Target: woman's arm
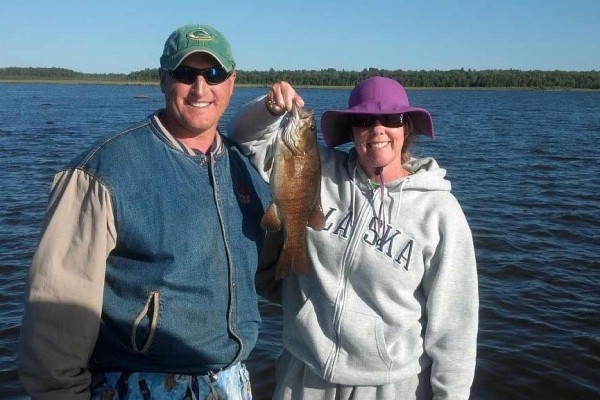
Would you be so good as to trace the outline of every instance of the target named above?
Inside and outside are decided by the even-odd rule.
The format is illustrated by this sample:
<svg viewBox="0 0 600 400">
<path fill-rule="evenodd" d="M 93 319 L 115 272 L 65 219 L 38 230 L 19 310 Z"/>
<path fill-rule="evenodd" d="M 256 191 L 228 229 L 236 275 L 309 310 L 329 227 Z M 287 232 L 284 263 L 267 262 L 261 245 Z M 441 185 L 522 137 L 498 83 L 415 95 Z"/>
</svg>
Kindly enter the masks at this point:
<svg viewBox="0 0 600 400">
<path fill-rule="evenodd" d="M 440 242 L 431 260 L 431 264 L 424 277 L 423 285 L 427 298 L 427 328 L 425 334 L 425 350 L 432 360 L 431 383 L 435 399 L 468 399 L 475 371 L 479 305 L 478 298 L 478 283 L 475 256 L 471 232 L 458 202 L 454 199 L 442 212 L 439 223 Z"/>
<path fill-rule="evenodd" d="M 282 116 L 276 116 L 271 113 L 266 106 L 267 96 L 263 96 L 253 100 L 242 107 L 242 108 L 232 119 L 229 124 L 227 131 L 228 135 L 239 147 L 257 169 L 265 181 L 269 181 L 270 166 L 268 164 L 272 158 L 272 148 L 283 119 Z"/>
<path fill-rule="evenodd" d="M 236 142 L 243 152 L 258 170 L 264 179 L 268 181 L 273 153 L 273 144 L 283 121 L 283 117 L 287 111 L 291 111 L 294 104 L 301 108 L 304 104 L 303 99 L 299 96 L 291 85 L 286 82 L 282 81 L 272 85 L 267 95 L 255 99 L 243 106 L 241 110 L 232 118 L 227 129 L 229 137 Z"/>
</svg>

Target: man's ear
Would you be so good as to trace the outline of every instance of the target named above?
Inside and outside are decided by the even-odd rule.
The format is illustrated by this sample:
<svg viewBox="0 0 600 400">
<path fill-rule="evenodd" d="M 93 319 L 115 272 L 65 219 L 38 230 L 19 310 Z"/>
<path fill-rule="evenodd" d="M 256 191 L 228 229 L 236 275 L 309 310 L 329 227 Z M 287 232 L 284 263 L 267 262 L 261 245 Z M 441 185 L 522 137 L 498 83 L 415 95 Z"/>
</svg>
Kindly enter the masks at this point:
<svg viewBox="0 0 600 400">
<path fill-rule="evenodd" d="M 235 80 L 237 76 L 235 70 L 230 77 L 229 79 L 233 80 L 230 88 L 230 95 L 232 95 L 234 90 L 235 84 Z"/>
<path fill-rule="evenodd" d="M 166 84 L 167 74 L 165 70 L 161 68 L 160 70 L 159 68 L 159 79 L 161 91 L 163 93 L 165 93 L 166 88 Z"/>
</svg>

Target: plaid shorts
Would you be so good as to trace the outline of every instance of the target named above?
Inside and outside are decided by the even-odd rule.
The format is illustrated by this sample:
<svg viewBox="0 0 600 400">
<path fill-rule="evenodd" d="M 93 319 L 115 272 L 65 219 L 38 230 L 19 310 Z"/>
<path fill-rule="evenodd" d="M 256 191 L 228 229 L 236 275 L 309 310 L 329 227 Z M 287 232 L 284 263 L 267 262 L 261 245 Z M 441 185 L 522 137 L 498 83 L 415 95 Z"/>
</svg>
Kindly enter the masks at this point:
<svg viewBox="0 0 600 400">
<path fill-rule="evenodd" d="M 92 391 L 92 400 L 160 400 L 164 399 L 173 400 L 251 400 L 252 396 L 249 375 L 244 364 L 238 363 L 228 369 L 205 375 L 184 375 L 161 373 L 133 372 L 102 372 L 93 376 Z"/>
</svg>

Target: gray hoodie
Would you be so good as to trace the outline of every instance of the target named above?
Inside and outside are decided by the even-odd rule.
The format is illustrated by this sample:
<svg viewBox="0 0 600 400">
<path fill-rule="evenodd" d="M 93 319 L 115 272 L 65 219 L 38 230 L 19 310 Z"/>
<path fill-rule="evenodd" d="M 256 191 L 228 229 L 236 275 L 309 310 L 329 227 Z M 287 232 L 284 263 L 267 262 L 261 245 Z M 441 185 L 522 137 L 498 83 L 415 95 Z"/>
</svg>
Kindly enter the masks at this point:
<svg viewBox="0 0 600 400">
<path fill-rule="evenodd" d="M 455 197 L 450 193 L 451 185 L 445 178 L 446 172 L 432 158 L 414 159 L 404 165 L 412 174 L 398 181 L 386 182 L 382 197 L 380 188 L 374 190 L 357 162 L 355 151 L 321 149 L 322 176 L 321 199 L 327 225 L 322 231 L 307 230 L 307 244 L 312 272 L 306 276 L 292 276 L 284 279 L 282 297 L 284 321 L 283 343 L 287 351 L 305 363 L 318 375 L 329 382 L 355 386 L 375 386 L 396 382 L 417 374 L 431 364 L 431 384 L 435 399 L 467 399 L 474 376 L 478 319 L 478 285 L 473 243 L 468 223 Z M 259 171 L 263 171 L 281 122 L 269 114 L 261 98 L 247 105 L 230 124 L 230 137 L 239 144 Z M 385 220 L 385 229 L 378 229 L 377 220 Z M 269 170 L 262 174 L 267 180 Z"/>
</svg>

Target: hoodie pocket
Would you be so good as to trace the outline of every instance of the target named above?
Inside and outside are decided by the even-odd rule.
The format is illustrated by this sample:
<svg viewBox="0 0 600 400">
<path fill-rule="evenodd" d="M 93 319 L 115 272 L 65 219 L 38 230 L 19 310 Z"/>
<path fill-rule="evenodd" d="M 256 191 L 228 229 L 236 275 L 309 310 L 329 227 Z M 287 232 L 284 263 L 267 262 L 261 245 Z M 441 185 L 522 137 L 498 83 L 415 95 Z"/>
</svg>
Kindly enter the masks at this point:
<svg viewBox="0 0 600 400">
<path fill-rule="evenodd" d="M 322 297 L 313 295 L 305 303 L 295 317 L 284 322 L 284 346 L 292 355 L 311 367 L 316 374 L 332 382 L 350 385 L 370 385 L 376 381 L 378 385 L 389 381 L 389 372 L 393 365 L 384 334 L 383 322 L 379 316 L 362 313 L 344 309 L 341 318 L 339 332 L 334 329 L 334 305 L 328 302 Z"/>
<path fill-rule="evenodd" d="M 323 298 L 317 295 L 312 295 L 305 303 L 295 317 L 284 322 L 284 330 L 283 335 L 285 348 L 296 357 L 319 372 L 324 368 L 331 353 L 334 348 L 333 306 Z M 314 307 L 317 303 L 318 308 Z"/>
<path fill-rule="evenodd" d="M 366 372 L 376 373 L 381 372 L 388 371 L 392 364 L 389 353 L 388 352 L 381 319 L 377 316 L 363 314 L 350 311 L 345 311 L 342 317 L 340 332 L 340 349 L 338 359 L 339 366 L 358 366 Z M 344 368 L 335 371 L 341 374 Z"/>
<path fill-rule="evenodd" d="M 131 335 L 131 345 L 134 351 L 138 353 L 147 353 L 153 340 L 157 325 L 160 305 L 160 297 L 158 291 L 150 291 L 148 297 L 144 306 L 140 312 L 136 317 L 133 324 Z"/>
</svg>

